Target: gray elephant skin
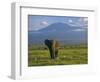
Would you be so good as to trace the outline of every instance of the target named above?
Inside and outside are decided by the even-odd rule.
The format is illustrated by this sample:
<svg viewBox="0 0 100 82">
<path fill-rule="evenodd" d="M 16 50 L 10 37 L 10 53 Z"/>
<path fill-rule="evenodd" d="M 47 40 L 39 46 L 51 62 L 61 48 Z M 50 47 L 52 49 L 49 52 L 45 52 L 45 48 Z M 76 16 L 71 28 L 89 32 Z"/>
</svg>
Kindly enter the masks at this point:
<svg viewBox="0 0 100 82">
<path fill-rule="evenodd" d="M 59 46 L 59 42 L 56 40 L 50 40 L 46 39 L 44 42 L 47 47 L 48 47 L 51 59 L 56 59 L 58 56 Z"/>
</svg>

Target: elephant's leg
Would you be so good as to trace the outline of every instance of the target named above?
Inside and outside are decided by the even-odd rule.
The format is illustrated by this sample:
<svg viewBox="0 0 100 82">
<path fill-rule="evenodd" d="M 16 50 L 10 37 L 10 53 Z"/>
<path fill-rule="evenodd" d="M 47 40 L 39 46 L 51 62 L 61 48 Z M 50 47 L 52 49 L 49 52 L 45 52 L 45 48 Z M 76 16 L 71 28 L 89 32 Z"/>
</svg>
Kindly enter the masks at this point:
<svg viewBox="0 0 100 82">
<path fill-rule="evenodd" d="M 54 49 L 50 48 L 49 48 L 51 59 L 55 59 L 55 53 Z"/>
<path fill-rule="evenodd" d="M 55 52 L 55 56 L 57 59 L 58 55 L 58 49 L 56 49 Z"/>
<path fill-rule="evenodd" d="M 49 49 L 51 59 L 53 59 L 53 53 L 52 49 Z"/>
<path fill-rule="evenodd" d="M 53 54 L 52 55 L 54 60 L 56 58 L 55 49 L 56 48 L 52 48 L 52 52 Z"/>
</svg>

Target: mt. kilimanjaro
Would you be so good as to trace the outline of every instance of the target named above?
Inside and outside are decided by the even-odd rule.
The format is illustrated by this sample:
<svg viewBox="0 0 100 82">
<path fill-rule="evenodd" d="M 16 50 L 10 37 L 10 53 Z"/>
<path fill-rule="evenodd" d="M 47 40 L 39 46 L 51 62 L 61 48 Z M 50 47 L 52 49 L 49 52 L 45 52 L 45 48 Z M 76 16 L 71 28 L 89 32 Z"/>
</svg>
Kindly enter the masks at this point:
<svg viewBox="0 0 100 82">
<path fill-rule="evenodd" d="M 46 27 L 36 31 L 28 31 L 28 40 L 29 44 L 39 44 L 44 43 L 44 40 L 47 39 L 55 39 L 61 42 L 62 43 L 67 44 L 71 43 L 69 44 L 75 43 L 73 44 L 80 43 L 86 43 L 87 41 L 87 28 L 74 26 L 69 25 L 65 23 L 54 23 Z"/>
</svg>

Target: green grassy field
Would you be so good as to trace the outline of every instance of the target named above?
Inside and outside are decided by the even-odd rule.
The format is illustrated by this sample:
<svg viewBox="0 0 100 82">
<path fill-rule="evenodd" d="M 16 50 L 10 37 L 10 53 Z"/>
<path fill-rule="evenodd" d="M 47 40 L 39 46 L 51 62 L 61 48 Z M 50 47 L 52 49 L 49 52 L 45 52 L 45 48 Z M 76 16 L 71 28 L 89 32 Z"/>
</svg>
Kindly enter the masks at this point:
<svg viewBox="0 0 100 82">
<path fill-rule="evenodd" d="M 41 66 L 56 65 L 71 65 L 75 64 L 73 65 L 78 64 L 87 64 L 88 62 L 87 47 L 87 46 L 83 44 L 78 44 L 80 45 L 69 45 L 61 46 L 60 50 L 59 48 L 59 52 L 58 56 L 60 56 L 56 59 L 50 59 L 50 57 L 48 49 L 44 46 L 42 45 L 43 46 L 37 45 L 32 45 L 32 46 L 28 48 L 28 66 Z"/>
</svg>

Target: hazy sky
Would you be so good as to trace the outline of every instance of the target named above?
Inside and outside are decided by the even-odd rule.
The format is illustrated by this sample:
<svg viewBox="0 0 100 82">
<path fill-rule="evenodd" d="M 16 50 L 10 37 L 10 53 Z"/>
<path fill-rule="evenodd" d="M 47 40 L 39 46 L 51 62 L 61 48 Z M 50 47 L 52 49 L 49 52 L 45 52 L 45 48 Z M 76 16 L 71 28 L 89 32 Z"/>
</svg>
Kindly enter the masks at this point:
<svg viewBox="0 0 100 82">
<path fill-rule="evenodd" d="M 46 28 L 48 25 L 59 22 L 61 23 L 65 23 L 72 26 L 79 26 L 83 28 L 87 28 L 88 26 L 88 18 L 86 17 L 78 17 L 72 16 L 74 17 L 70 16 L 43 16 L 39 15 L 41 16 L 37 15 L 29 15 L 28 18 L 28 30 L 31 31 L 33 30 L 34 31 L 44 28 Z"/>
</svg>

